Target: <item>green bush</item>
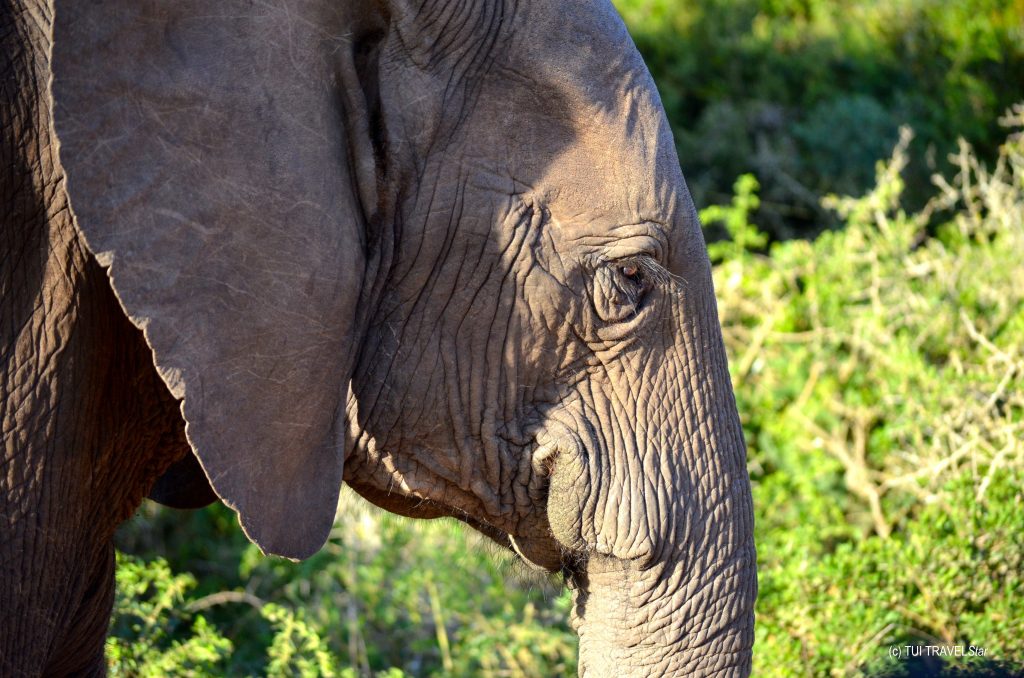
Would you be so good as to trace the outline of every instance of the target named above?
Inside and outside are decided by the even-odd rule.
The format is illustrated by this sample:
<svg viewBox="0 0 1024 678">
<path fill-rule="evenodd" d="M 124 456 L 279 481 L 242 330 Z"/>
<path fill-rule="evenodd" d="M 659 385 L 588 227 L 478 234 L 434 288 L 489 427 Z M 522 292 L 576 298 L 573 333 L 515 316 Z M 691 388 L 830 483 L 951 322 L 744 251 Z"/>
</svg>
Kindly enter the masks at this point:
<svg viewBox="0 0 1024 678">
<path fill-rule="evenodd" d="M 1005 143 L 994 171 L 984 169 L 965 144 L 955 158 L 957 175 L 923 211 L 911 214 L 899 207 L 910 134 L 904 131 L 891 161 L 878 167 L 876 187 L 861 199 L 827 197 L 825 204 L 838 212 L 846 227 L 814 240 L 776 243 L 767 254 L 740 248 L 735 243 L 763 244 L 759 232 L 745 220 L 754 205 L 749 179 L 738 183 L 738 196 L 731 207 L 704 211 L 706 220 L 726 220 L 735 241 L 712 246 L 721 315 L 747 438 L 755 498 L 760 585 L 755 675 L 789 675 L 800 666 L 810 675 L 847 675 L 888 667 L 888 645 L 927 644 L 981 645 L 994 658 L 1024 662 L 1024 546 L 1017 535 L 1024 522 L 1024 279 L 1024 144 L 1018 133 Z M 1004 121 L 1024 126 L 1024 107 Z"/>
<path fill-rule="evenodd" d="M 117 593 L 111 629 L 106 648 L 111 676 L 140 676 L 144 678 L 172 675 L 213 676 L 233 649 L 232 644 L 210 625 L 202 615 L 194 615 L 185 602 L 187 592 L 196 586 L 193 575 L 172 573 L 165 560 L 159 558 L 147 563 L 118 552 L 116 579 Z"/>
<path fill-rule="evenodd" d="M 985 159 L 993 160 L 1001 137 L 995 118 L 1020 97 L 1024 80 L 1024 6 L 1005 0 L 615 0 L 657 83 L 675 134 L 682 165 L 697 205 L 724 202 L 736 175 L 754 173 L 764 188 L 756 222 L 775 237 L 810 236 L 838 222 L 820 207 L 818 196 L 827 193 L 860 194 L 872 185 L 874 160 L 884 156 L 896 141 L 899 126 L 909 125 L 918 132 L 906 178 L 910 203 L 920 207 L 930 194 L 930 175 L 963 135 Z"/>
<path fill-rule="evenodd" d="M 986 169 L 965 143 L 954 157 L 956 174 L 950 182 L 937 177 L 938 193 L 922 210 L 910 212 L 901 206 L 910 135 L 903 131 L 891 160 L 877 165 L 875 187 L 861 198 L 826 198 L 845 228 L 808 240 L 772 243 L 750 220 L 759 208 L 758 181 L 750 175 L 736 181 L 732 203 L 703 210 L 702 219 L 730 236 L 710 246 L 723 330 L 747 440 L 755 502 L 760 584 L 754 675 L 899 675 L 909 667 L 888 658 L 889 645 L 956 644 L 986 648 L 986 658 L 1024 667 L 1024 494 L 1024 140 L 1018 132 L 1005 141 L 993 169 Z M 518 575 L 513 559 L 471 531 L 447 521 L 414 522 L 373 511 L 347 493 L 326 549 L 303 564 L 265 558 L 241 536 L 231 513 L 222 506 L 189 514 L 149 507 L 119 535 L 121 548 L 154 560 L 119 557 L 119 593 L 108 651 L 113 675 L 431 676 L 563 676 L 575 673 L 575 638 L 567 625 L 568 595 L 542 582 Z M 1018 107 L 1003 123 L 1024 128 L 1024 107 Z M 953 660 L 955 667 L 977 662 L 969 657 Z"/>
<path fill-rule="evenodd" d="M 162 658 L 147 649 L 171 635 L 196 647 L 214 637 L 199 634 L 198 611 L 214 626 L 234 651 L 215 667 L 217 675 L 318 676 L 377 676 L 381 678 L 439 675 L 547 676 L 575 674 L 575 636 L 567 624 L 569 596 L 547 580 L 527 575 L 512 556 L 452 521 L 412 521 L 377 511 L 347 491 L 343 495 L 339 521 L 323 551 L 301 564 L 263 556 L 239 535 L 230 511 L 220 506 L 188 514 L 188 526 L 175 519 L 183 514 L 147 505 L 144 516 L 132 522 L 120 535 L 120 547 L 151 556 L 162 551 L 176 568 L 198 574 L 172 576 L 166 561 L 158 557 L 143 574 L 153 589 L 121 586 L 108 653 L 112 661 L 134 668 Z M 133 605 L 151 609 L 146 593 L 160 601 L 160 614 L 174 613 L 170 626 L 155 624 L 141 628 L 125 626 Z M 120 568 L 135 572 L 139 561 L 125 559 Z"/>
</svg>

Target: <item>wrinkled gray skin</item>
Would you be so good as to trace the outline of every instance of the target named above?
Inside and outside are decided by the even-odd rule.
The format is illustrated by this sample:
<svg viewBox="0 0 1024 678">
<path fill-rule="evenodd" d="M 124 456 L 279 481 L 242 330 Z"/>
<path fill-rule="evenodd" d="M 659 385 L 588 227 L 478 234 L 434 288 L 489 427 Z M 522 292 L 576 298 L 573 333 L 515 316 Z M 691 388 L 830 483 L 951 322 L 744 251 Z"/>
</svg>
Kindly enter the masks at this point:
<svg viewBox="0 0 1024 678">
<path fill-rule="evenodd" d="M 746 675 L 750 668 L 756 586 L 750 490 L 704 244 L 655 88 L 621 22 L 608 3 L 547 0 L 242 1 L 0 2 L 0 124 L 0 407 L 3 437 L 0 481 L 0 675 L 102 673 L 102 644 L 112 597 L 111 533 L 149 493 L 171 505 L 200 505 L 216 497 L 235 509 L 248 536 L 265 551 L 299 559 L 315 552 L 327 537 L 341 480 L 385 509 L 416 517 L 455 516 L 544 569 L 564 572 L 574 595 L 573 623 L 580 635 L 580 671 L 584 676 Z"/>
</svg>

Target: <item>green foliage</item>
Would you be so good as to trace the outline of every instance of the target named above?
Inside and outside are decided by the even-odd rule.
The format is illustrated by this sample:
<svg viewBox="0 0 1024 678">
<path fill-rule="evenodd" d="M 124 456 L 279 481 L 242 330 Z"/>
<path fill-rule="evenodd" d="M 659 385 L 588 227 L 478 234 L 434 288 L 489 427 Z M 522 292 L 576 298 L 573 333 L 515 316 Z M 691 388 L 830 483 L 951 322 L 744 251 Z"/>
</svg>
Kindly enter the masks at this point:
<svg viewBox="0 0 1024 678">
<path fill-rule="evenodd" d="M 861 198 L 827 198 L 824 203 L 839 214 L 846 226 L 812 241 L 776 243 L 767 255 L 722 244 L 715 275 L 726 342 L 732 356 L 733 377 L 747 435 L 757 517 L 760 586 L 755 674 L 786 675 L 803 666 L 809 675 L 850 675 L 887 669 L 889 644 L 972 644 L 986 648 L 990 657 L 1024 662 L 1024 549 L 1016 535 L 1024 519 L 1024 258 L 1024 144 L 1019 134 L 1005 142 L 995 169 L 988 172 L 964 144 L 955 159 L 959 171 L 952 183 L 937 178 L 941 193 L 921 212 L 909 214 L 900 207 L 910 134 L 905 130 L 891 160 L 878 166 L 876 187 Z M 731 231 L 747 237 L 756 227 L 738 222 L 745 211 L 733 206 Z M 1005 120 L 1024 126 L 1024 107 Z"/>
<path fill-rule="evenodd" d="M 318 676 L 333 677 L 339 675 L 337 660 L 331 653 L 329 647 L 316 628 L 308 622 L 302 610 L 295 612 L 277 604 L 267 604 L 261 610 L 262 616 L 272 623 L 275 634 L 268 651 L 267 675 L 273 678 L 287 678 L 293 676 L 312 678 Z"/>
<path fill-rule="evenodd" d="M 196 586 L 195 578 L 189 574 L 172 574 L 167 562 L 160 557 L 146 564 L 136 558 L 117 553 L 116 595 L 114 618 L 106 649 L 111 676 L 139 676 L 143 678 L 156 678 L 168 675 L 193 676 L 219 676 L 218 668 L 232 651 L 232 643 L 222 636 L 200 615 L 192 615 L 185 604 L 186 593 Z"/>
<path fill-rule="evenodd" d="M 575 675 L 576 639 L 567 624 L 569 597 L 546 579 L 528 576 L 512 556 L 451 521 L 416 522 L 378 512 L 348 493 L 343 496 L 340 521 L 322 552 L 301 564 L 261 556 L 256 548 L 234 535 L 239 531 L 225 508 L 217 507 L 192 514 L 189 526 L 168 527 L 180 513 L 147 507 L 148 516 L 121 534 L 121 547 L 143 553 L 166 552 L 178 569 L 202 572 L 198 599 L 179 598 L 174 613 L 187 620 L 191 610 L 201 610 L 236 648 L 219 668 L 219 675 L 322 676 L 516 676 Z M 154 560 L 152 578 L 174 580 L 162 559 Z M 125 636 L 120 644 L 149 643 L 145 633 Z M 189 590 L 196 581 L 182 574 Z M 114 634 L 124 625 L 118 617 Z"/>
<path fill-rule="evenodd" d="M 749 173 L 738 178 L 734 185 L 734 198 L 729 206 L 713 205 L 701 210 L 700 217 L 705 226 L 719 222 L 723 224 L 728 234 L 728 239 L 708 244 L 708 250 L 712 263 L 718 263 L 725 260 L 741 261 L 748 251 L 763 249 L 768 243 L 768 237 L 749 222 L 752 213 L 760 204 L 760 200 L 756 193 L 760 187 L 756 178 Z"/>
<path fill-rule="evenodd" d="M 918 134 L 907 176 L 910 203 L 921 205 L 930 193 L 929 175 L 946 154 L 955 150 L 957 137 L 964 136 L 990 161 L 1001 137 L 995 118 L 1018 98 L 1024 85 L 1024 4 L 1011 0 L 615 0 L 657 83 L 675 134 L 682 164 L 697 205 L 726 201 L 734 177 L 753 172 L 763 187 L 757 221 L 775 237 L 807 236 L 837 222 L 818 204 L 822 193 L 860 194 L 872 184 L 874 161 L 889 151 L 902 124 L 912 126 Z"/>
</svg>

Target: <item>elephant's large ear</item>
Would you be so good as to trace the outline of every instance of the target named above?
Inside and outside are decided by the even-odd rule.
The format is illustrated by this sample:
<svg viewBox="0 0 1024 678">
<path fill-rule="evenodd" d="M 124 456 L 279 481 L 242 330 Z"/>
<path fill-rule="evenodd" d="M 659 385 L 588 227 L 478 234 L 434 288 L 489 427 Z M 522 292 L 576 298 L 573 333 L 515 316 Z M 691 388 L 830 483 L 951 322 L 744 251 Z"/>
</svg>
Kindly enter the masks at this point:
<svg viewBox="0 0 1024 678">
<path fill-rule="evenodd" d="M 357 345 L 357 304 L 366 267 L 366 222 L 376 207 L 373 145 L 368 136 L 367 85 L 362 82 L 358 38 L 345 29 L 341 8 L 351 3 L 291 0 L 262 3 L 240 0 L 56 0 L 52 60 L 55 125 L 72 208 L 90 249 L 109 271 L 115 291 L 131 320 L 144 330 L 160 374 L 182 406 L 188 438 L 216 493 L 237 512 L 247 536 L 265 551 L 297 559 L 310 556 L 322 546 L 331 527 L 342 480 L 345 400 Z"/>
</svg>

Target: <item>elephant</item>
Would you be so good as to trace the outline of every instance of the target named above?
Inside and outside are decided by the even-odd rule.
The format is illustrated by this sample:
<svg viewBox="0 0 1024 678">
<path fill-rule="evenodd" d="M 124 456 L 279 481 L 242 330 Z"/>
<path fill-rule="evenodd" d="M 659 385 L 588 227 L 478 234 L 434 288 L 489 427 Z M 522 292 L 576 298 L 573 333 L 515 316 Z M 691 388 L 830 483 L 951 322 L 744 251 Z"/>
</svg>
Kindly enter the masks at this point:
<svg viewBox="0 0 1024 678">
<path fill-rule="evenodd" d="M 573 597 L 571 623 L 578 633 L 581 676 L 748 675 L 751 666 L 756 575 L 752 501 L 743 436 L 723 345 L 706 245 L 655 84 L 609 0 L 218 0 L 5 0 L 0 9 L 3 66 L 0 108 L 0 366 L 3 456 L 0 460 L 0 675 L 100 675 L 113 594 L 113 534 L 148 495 L 171 506 L 192 507 L 219 500 L 235 511 L 244 534 L 265 553 L 303 560 L 325 543 L 343 483 L 377 506 L 404 516 L 463 520 L 540 570 L 561 574 Z"/>
</svg>

